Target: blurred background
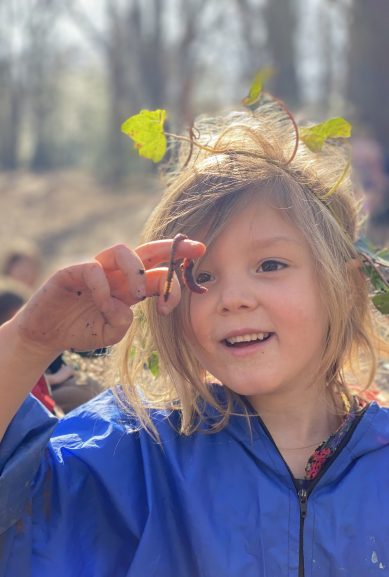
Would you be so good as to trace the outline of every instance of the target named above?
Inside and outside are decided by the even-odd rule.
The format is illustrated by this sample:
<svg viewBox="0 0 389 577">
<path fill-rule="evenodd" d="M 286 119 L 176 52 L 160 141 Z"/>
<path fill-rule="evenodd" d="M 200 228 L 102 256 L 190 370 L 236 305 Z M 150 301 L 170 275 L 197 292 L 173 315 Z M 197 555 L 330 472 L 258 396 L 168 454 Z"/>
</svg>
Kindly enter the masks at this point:
<svg viewBox="0 0 389 577">
<path fill-rule="evenodd" d="M 71 0 L 0 0 L 0 251 L 3 259 L 16 245 L 32 251 L 40 262 L 41 276 L 70 261 L 85 258 L 120 240 L 135 245 L 141 226 L 161 194 L 156 169 L 149 161 L 139 160 L 130 140 L 120 133 L 121 122 L 142 108 L 167 108 L 169 128 L 179 132 L 199 113 L 214 111 L 238 104 L 246 94 L 255 71 L 269 65 L 277 72 L 266 88 L 285 101 L 293 112 L 320 121 L 331 116 L 344 116 L 353 123 L 355 179 L 370 215 L 367 230 L 370 240 L 381 245 L 389 242 L 389 192 L 388 181 L 389 135 L 389 2 L 385 0 Z"/>
</svg>

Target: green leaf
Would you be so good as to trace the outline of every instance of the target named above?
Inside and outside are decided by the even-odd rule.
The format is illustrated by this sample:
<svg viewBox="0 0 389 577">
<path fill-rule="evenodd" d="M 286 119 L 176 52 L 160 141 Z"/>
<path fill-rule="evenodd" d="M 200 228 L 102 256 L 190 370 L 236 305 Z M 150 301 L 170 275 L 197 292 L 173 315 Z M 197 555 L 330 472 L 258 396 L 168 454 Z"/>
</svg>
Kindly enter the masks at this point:
<svg viewBox="0 0 389 577">
<path fill-rule="evenodd" d="M 389 269 L 389 250 L 388 248 L 384 248 L 377 251 L 377 256 L 380 262 L 384 261 L 386 264 L 383 266 L 387 266 Z"/>
<path fill-rule="evenodd" d="M 389 249 L 384 249 L 378 250 L 368 241 L 364 238 L 359 238 L 354 244 L 356 249 L 361 255 L 365 255 L 371 259 L 374 263 L 385 268 L 389 268 Z"/>
<path fill-rule="evenodd" d="M 374 305 L 382 314 L 387 315 L 389 314 L 389 292 L 388 292 L 376 295 L 373 296 L 372 301 Z"/>
<path fill-rule="evenodd" d="M 316 152 L 321 151 L 324 144 L 328 139 L 341 138 L 350 138 L 352 128 L 350 123 L 343 118 L 337 117 L 328 120 L 322 123 L 309 127 L 301 127 L 299 130 L 299 134 L 300 138 L 311 151 Z"/>
<path fill-rule="evenodd" d="M 375 249 L 374 245 L 365 237 L 360 237 L 355 241 L 354 245 L 356 249 L 362 253 L 364 252 L 370 254 L 370 256 L 374 256 Z"/>
<path fill-rule="evenodd" d="M 269 67 L 260 70 L 256 73 L 252 81 L 249 91 L 248 96 L 242 100 L 243 105 L 249 108 L 255 106 L 258 102 L 260 98 L 264 85 L 270 77 L 271 78 L 274 74 L 274 70 Z"/>
<path fill-rule="evenodd" d="M 159 373 L 159 358 L 158 353 L 154 351 L 155 352 L 152 352 L 148 360 L 147 365 L 148 368 L 154 377 L 158 377 Z"/>
<path fill-rule="evenodd" d="M 375 290 L 380 292 L 388 290 L 388 288 L 381 277 L 376 270 L 371 264 L 365 264 L 363 268 L 363 270 L 366 275 L 369 279 L 372 285 Z"/>
<path fill-rule="evenodd" d="M 156 163 L 161 161 L 165 154 L 167 146 L 166 137 L 164 131 L 164 124 L 166 117 L 166 111 L 162 109 L 152 111 L 148 110 L 142 110 L 137 114 L 127 119 L 121 126 L 121 131 L 128 136 L 134 141 L 134 145 L 140 156 L 147 158 Z"/>
</svg>

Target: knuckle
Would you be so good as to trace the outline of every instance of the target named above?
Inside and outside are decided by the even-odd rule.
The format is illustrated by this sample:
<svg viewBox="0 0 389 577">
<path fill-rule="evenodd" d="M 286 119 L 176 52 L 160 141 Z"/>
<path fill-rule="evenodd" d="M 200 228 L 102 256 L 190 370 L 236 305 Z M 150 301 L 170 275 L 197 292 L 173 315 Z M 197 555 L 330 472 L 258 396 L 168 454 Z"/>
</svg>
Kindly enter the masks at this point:
<svg viewBox="0 0 389 577">
<path fill-rule="evenodd" d="M 118 253 L 122 254 L 125 253 L 132 252 L 126 244 L 122 243 L 118 243 L 114 245 L 113 250 L 114 250 Z"/>
<path fill-rule="evenodd" d="M 93 274 L 95 273 L 99 273 L 101 271 L 101 267 L 98 262 L 92 262 L 87 265 L 87 267 L 89 272 Z"/>
</svg>

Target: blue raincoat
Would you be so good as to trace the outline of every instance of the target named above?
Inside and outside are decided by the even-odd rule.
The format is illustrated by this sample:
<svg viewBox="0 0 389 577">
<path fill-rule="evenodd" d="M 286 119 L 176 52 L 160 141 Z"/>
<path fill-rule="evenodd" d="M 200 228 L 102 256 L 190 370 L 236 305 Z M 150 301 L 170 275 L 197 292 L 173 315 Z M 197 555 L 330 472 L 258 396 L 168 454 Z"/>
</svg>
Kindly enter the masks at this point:
<svg viewBox="0 0 389 577">
<path fill-rule="evenodd" d="M 389 411 L 373 403 L 366 409 L 328 465 L 307 492 L 298 488 L 270 436 L 258 419 L 253 419 L 251 434 L 244 417 L 234 416 L 226 428 L 215 434 L 196 433 L 188 437 L 177 435 L 174 418 L 156 412 L 153 417 L 163 442 L 159 445 L 144 431 L 138 431 L 132 420 L 121 412 L 113 395 L 109 390 L 57 423 L 32 396 L 27 399 L 10 425 L 0 448 L 0 577 L 275 577 L 389 577 Z"/>
</svg>

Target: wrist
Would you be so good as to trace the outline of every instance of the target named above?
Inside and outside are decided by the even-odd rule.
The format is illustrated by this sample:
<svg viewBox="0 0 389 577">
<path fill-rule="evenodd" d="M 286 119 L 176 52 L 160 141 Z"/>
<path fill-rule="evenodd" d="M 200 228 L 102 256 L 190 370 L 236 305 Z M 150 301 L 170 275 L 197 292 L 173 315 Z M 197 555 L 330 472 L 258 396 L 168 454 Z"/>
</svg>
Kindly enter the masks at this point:
<svg viewBox="0 0 389 577">
<path fill-rule="evenodd" d="M 25 398 L 35 385 L 57 353 L 28 339 L 24 339 L 18 323 L 15 318 L 0 327 L 0 395 L 1 399 L 0 408 L 0 439 L 2 438 L 10 422 Z"/>
<path fill-rule="evenodd" d="M 40 372 L 39 374 L 43 373 L 49 365 L 63 351 L 57 351 L 26 337 L 21 329 L 20 325 L 17 316 L 5 323 L 0 328 L 0 344 L 1 350 L 6 351 L 19 364 L 26 364 Z"/>
</svg>

